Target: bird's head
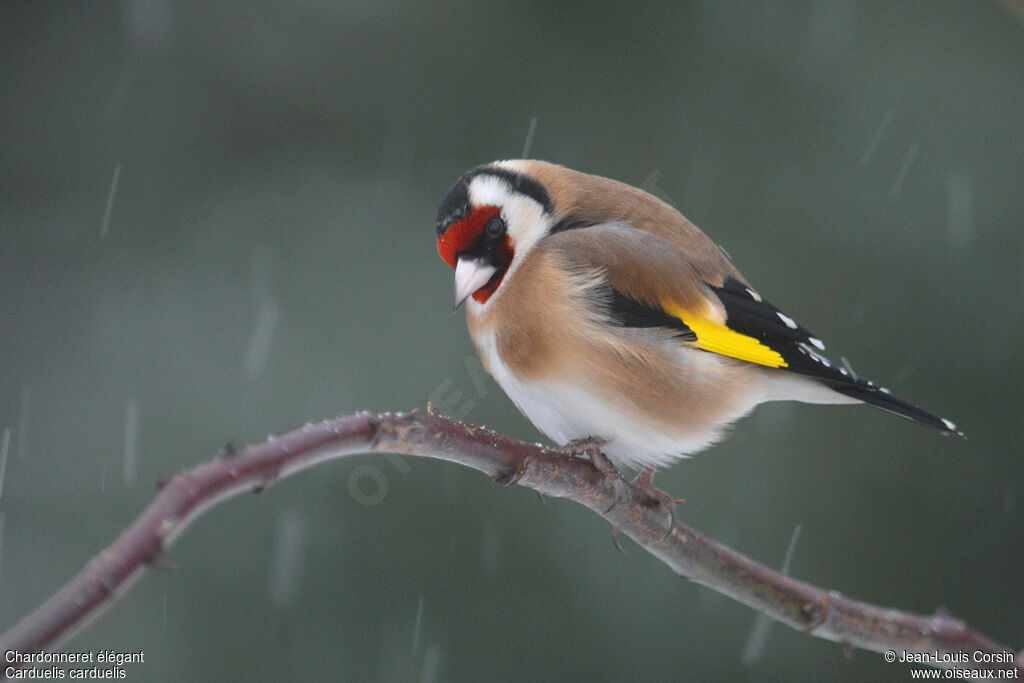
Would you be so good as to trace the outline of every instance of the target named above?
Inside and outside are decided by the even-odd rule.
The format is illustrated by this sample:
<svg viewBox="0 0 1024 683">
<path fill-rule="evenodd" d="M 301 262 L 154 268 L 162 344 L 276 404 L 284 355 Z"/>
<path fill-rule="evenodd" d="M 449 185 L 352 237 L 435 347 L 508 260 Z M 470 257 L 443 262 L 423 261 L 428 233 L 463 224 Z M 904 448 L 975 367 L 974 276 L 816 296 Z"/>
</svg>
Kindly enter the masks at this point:
<svg viewBox="0 0 1024 683">
<path fill-rule="evenodd" d="M 535 243 L 549 231 L 551 223 L 552 207 L 550 196 L 542 184 L 522 171 L 523 161 L 501 161 L 475 168 L 460 177 L 445 196 L 439 208 L 435 225 L 437 234 L 437 248 L 442 259 L 455 269 L 454 307 L 458 308 L 470 295 L 478 304 L 485 304 Z"/>
</svg>

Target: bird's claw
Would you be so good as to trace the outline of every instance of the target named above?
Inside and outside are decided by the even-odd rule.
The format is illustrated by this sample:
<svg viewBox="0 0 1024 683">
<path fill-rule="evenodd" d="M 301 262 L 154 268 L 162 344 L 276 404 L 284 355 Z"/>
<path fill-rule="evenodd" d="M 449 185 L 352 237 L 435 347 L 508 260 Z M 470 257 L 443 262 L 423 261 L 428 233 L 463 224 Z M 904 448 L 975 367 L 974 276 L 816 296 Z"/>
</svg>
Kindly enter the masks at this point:
<svg viewBox="0 0 1024 683">
<path fill-rule="evenodd" d="M 621 490 L 623 479 L 613 464 L 601 450 L 601 447 L 608 443 L 606 439 L 598 437 L 588 437 L 572 440 L 559 448 L 560 452 L 570 457 L 588 456 L 594 466 L 610 483 L 613 490 L 613 501 L 603 514 L 610 512 L 620 502 Z"/>
<path fill-rule="evenodd" d="M 663 507 L 669 514 L 669 525 L 665 535 L 660 542 L 664 542 L 672 532 L 676 523 L 676 500 L 670 495 L 654 486 L 653 481 L 655 470 L 654 466 L 645 466 L 630 484 L 639 491 L 647 496 L 651 507 Z"/>
<path fill-rule="evenodd" d="M 598 437 L 585 437 L 567 442 L 558 449 L 562 454 L 572 457 L 586 456 L 595 461 L 595 455 L 600 459 L 607 463 L 607 458 L 601 453 L 600 448 L 608 443 L 608 440 Z"/>
</svg>

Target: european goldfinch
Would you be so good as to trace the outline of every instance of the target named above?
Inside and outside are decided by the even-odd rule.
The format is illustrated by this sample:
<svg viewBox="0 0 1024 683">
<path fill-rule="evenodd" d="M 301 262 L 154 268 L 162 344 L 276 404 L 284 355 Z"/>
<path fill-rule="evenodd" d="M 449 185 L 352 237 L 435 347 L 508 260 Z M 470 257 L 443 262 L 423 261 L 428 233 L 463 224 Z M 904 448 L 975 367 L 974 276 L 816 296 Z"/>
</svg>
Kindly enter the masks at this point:
<svg viewBox="0 0 1024 683">
<path fill-rule="evenodd" d="M 454 306 L 467 302 L 467 325 L 474 344 L 487 370 L 534 426 L 560 445 L 587 439 L 603 442 L 601 449 L 616 465 L 645 470 L 670 464 L 719 440 L 728 426 L 764 401 L 785 400 L 832 404 L 867 403 L 948 434 L 960 434 L 953 425 L 823 357 L 824 343 L 762 297 L 744 278 L 711 239 L 669 205 L 646 192 L 623 183 L 536 160 L 507 160 L 477 167 L 460 177 L 443 199 L 436 218 L 437 252 L 455 271 Z"/>
</svg>

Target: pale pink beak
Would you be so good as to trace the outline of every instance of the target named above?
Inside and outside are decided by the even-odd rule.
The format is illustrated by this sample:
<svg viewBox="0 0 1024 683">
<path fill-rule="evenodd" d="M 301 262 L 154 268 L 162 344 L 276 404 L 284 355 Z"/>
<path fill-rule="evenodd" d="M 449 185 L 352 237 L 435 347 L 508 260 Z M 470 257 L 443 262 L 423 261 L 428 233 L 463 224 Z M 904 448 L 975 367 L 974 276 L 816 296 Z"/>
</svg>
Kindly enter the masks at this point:
<svg viewBox="0 0 1024 683">
<path fill-rule="evenodd" d="M 455 270 L 455 280 L 453 304 L 453 310 L 457 309 L 465 300 L 489 281 L 497 270 L 494 266 L 485 263 L 478 259 L 459 258 Z"/>
</svg>

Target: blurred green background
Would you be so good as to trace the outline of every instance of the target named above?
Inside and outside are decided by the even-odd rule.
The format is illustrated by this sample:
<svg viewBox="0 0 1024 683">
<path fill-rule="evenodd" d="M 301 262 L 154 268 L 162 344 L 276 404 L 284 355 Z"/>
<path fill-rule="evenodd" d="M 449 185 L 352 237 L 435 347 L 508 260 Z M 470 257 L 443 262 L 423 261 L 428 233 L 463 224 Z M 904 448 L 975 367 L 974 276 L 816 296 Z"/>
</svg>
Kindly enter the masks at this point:
<svg viewBox="0 0 1024 683">
<path fill-rule="evenodd" d="M 799 524 L 791 574 L 854 597 L 927 614 L 941 606 L 1010 647 L 1024 647 L 1024 414 L 1024 249 L 1024 26 L 1017 5 L 984 2 L 576 3 L 181 2 L 133 0 L 121 3 L 4 2 L 0 7 L 0 427 L 11 430 L 0 512 L 0 629 L 13 624 L 107 544 L 149 500 L 158 479 L 212 456 L 225 442 L 249 443 L 313 420 L 361 409 L 411 409 L 432 398 L 449 412 L 528 440 L 541 438 L 492 381 L 481 379 L 461 314 L 450 314 L 452 272 L 436 255 L 432 223 L 437 203 L 460 172 L 488 160 L 530 155 L 644 186 L 668 200 L 719 242 L 758 289 L 851 361 L 857 371 L 959 423 L 970 440 L 948 439 L 875 410 L 778 404 L 761 407 L 723 443 L 659 475 L 659 486 L 684 499 L 682 519 L 761 561 L 778 567 Z M 69 650 L 144 650 L 147 663 L 127 666 L 128 680 L 463 680 L 481 678 L 905 680 L 907 668 L 776 626 L 753 663 L 742 662 L 757 614 L 677 576 L 633 544 L 616 553 L 607 523 L 579 506 L 497 486 L 479 474 L 447 463 L 377 455 L 330 463 L 214 509 L 170 550 L 178 569 L 148 573 L 121 602 L 63 646 Z"/>
</svg>

